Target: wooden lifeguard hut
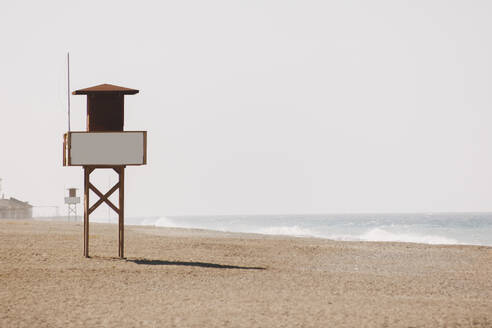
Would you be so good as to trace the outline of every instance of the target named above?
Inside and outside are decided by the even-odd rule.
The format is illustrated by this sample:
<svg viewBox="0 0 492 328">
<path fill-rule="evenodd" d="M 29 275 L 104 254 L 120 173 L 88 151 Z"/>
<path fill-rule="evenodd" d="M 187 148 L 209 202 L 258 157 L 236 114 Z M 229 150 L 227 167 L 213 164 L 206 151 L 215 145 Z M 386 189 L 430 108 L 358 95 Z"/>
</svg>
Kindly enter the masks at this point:
<svg viewBox="0 0 492 328">
<path fill-rule="evenodd" d="M 119 241 L 118 254 L 120 258 L 124 258 L 124 182 L 125 166 L 130 165 L 145 165 L 147 161 L 147 131 L 124 131 L 124 96 L 137 94 L 139 90 L 122 87 L 109 84 L 103 84 L 96 86 L 74 91 L 72 95 L 87 95 L 87 131 L 69 131 L 64 136 L 64 143 L 63 166 L 82 166 L 84 170 L 84 256 L 89 258 L 89 216 L 100 204 L 105 203 L 117 213 L 119 218 Z M 97 169 L 112 169 L 118 174 L 119 180 L 110 190 L 103 194 L 90 182 L 90 174 Z M 117 206 L 108 199 L 116 190 L 119 190 L 119 201 Z M 89 193 L 90 189 L 98 196 L 98 200 L 90 206 Z"/>
</svg>

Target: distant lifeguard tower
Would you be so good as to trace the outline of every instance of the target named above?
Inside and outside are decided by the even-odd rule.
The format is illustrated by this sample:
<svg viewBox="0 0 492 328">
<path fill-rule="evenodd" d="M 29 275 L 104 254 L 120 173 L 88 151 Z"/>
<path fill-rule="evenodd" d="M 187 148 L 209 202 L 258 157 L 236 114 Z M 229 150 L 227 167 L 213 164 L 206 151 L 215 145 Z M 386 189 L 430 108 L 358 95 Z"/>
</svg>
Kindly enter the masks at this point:
<svg viewBox="0 0 492 328">
<path fill-rule="evenodd" d="M 124 96 L 137 94 L 139 90 L 122 87 L 109 84 L 102 84 L 94 87 L 73 91 L 72 95 L 87 95 L 87 128 L 85 132 L 79 131 L 75 132 L 69 131 L 64 136 L 64 143 L 63 166 L 82 166 L 84 170 L 84 256 L 89 258 L 89 216 L 96 208 L 104 202 L 118 214 L 119 220 L 119 242 L 118 253 L 120 258 L 124 258 L 124 184 L 125 166 L 130 165 L 145 165 L 147 161 L 147 131 L 124 131 Z M 119 180 L 110 190 L 103 194 L 90 182 L 90 174 L 96 169 L 112 169 L 118 174 Z M 119 196 L 118 207 L 108 199 L 116 190 L 119 190 Z M 91 205 L 89 199 L 90 189 L 100 198 Z"/>
<path fill-rule="evenodd" d="M 69 195 L 63 200 L 65 200 L 65 204 L 67 204 L 67 214 L 68 220 L 69 222 L 71 217 L 73 214 L 74 220 L 75 221 L 77 221 L 77 206 L 80 202 L 80 197 L 77 196 L 77 188 L 68 188 Z"/>
</svg>

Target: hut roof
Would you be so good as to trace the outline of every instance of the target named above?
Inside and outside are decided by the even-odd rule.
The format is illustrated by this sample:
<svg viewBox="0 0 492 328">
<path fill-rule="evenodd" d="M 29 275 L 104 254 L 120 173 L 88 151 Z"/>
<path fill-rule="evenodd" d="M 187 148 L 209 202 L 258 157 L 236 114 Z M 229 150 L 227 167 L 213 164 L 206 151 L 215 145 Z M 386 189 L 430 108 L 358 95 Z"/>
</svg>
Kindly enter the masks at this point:
<svg viewBox="0 0 492 328">
<path fill-rule="evenodd" d="M 72 92 L 73 95 L 102 94 L 135 94 L 139 92 L 139 90 L 123 87 L 110 84 L 103 84 L 99 85 L 83 89 L 80 89 Z"/>
</svg>

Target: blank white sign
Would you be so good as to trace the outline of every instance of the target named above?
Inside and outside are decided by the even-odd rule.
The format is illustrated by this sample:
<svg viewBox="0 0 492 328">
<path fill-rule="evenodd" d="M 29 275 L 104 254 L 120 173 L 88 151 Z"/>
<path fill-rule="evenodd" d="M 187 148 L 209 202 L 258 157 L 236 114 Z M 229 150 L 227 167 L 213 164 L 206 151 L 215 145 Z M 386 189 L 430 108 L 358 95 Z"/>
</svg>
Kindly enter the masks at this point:
<svg viewBox="0 0 492 328">
<path fill-rule="evenodd" d="M 80 203 L 80 197 L 65 197 L 65 204 L 76 204 Z"/>
<path fill-rule="evenodd" d="M 129 131 L 127 132 L 69 132 L 68 143 L 68 161 L 69 165 L 140 165 L 146 164 L 146 131 Z"/>
</svg>

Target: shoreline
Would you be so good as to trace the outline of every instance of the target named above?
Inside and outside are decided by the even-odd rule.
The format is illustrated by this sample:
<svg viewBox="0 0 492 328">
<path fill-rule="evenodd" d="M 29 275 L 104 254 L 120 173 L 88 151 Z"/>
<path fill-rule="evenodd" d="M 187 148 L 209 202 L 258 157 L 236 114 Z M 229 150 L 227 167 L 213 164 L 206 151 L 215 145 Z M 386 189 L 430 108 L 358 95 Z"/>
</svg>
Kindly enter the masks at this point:
<svg viewBox="0 0 492 328">
<path fill-rule="evenodd" d="M 492 248 L 492 245 L 487 244 L 469 243 L 464 242 L 444 243 L 432 242 L 409 241 L 387 240 L 363 240 L 352 238 L 340 238 L 336 239 L 318 235 L 305 235 L 283 234 L 266 233 L 256 232 L 243 232 L 237 231 L 217 230 L 205 228 L 200 228 L 172 226 L 162 226 L 138 224 L 125 224 L 125 227 L 136 227 L 134 228 L 143 227 L 153 228 L 174 229 L 180 229 L 193 231 L 195 230 L 202 231 L 200 230 L 229 234 L 235 234 L 256 235 L 277 237 L 284 238 L 311 238 L 339 242 L 358 242 L 381 243 L 406 243 L 411 244 L 434 245 L 447 245 L 451 246 L 455 245 L 464 246 L 473 246 L 488 247 Z M 66 222 L 83 224 L 83 217 L 78 221 L 68 221 L 66 217 L 51 217 L 47 218 L 39 217 L 35 217 L 31 220 L 46 222 Z M 118 221 L 112 222 L 91 221 L 90 224 L 100 224 L 117 225 Z"/>
<path fill-rule="evenodd" d="M 5 287 L 0 293 L 0 326 L 29 326 L 72 327 L 92 326 L 125 327 L 141 326 L 200 327 L 207 326 L 230 327 L 318 327 L 322 326 L 409 327 L 463 326 L 492 327 L 492 248 L 487 246 L 415 244 L 411 243 L 334 241 L 325 239 L 221 232 L 208 230 L 141 226 L 126 226 L 126 260 L 117 259 L 117 230 L 114 224 L 90 224 L 90 260 L 82 256 L 82 224 L 76 223 L 24 220 L 0 220 L 0 279 Z"/>
</svg>

